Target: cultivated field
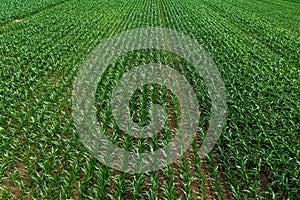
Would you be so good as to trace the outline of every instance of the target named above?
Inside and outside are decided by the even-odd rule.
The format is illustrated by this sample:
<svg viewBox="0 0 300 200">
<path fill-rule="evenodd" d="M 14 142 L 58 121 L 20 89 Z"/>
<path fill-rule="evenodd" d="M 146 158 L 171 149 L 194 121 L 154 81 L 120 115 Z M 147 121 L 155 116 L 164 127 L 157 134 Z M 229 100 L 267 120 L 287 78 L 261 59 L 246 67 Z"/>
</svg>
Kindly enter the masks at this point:
<svg viewBox="0 0 300 200">
<path fill-rule="evenodd" d="M 300 36 L 300 0 L 102 0 L 0 0 L 0 165 L 0 199 L 190 199 L 300 199 Z M 113 169 L 103 164 L 93 157 L 81 141 L 75 127 L 72 112 L 72 96 L 73 84 L 77 73 L 90 52 L 99 44 L 109 38 L 124 31 L 148 27 L 162 27 L 178 31 L 198 41 L 214 60 L 221 74 L 226 90 L 227 101 L 226 122 L 218 142 L 207 156 L 202 159 L 197 155 L 210 120 L 211 101 L 205 82 L 202 77 L 195 73 L 192 65 L 181 57 L 164 50 L 147 49 L 133 51 L 119 57 L 106 71 L 98 85 L 96 97 L 97 119 L 113 143 L 124 150 L 136 152 L 144 152 L 153 151 L 167 144 L 176 132 L 181 113 L 177 98 L 168 88 L 155 84 L 145 85 L 133 94 L 130 101 L 130 112 L 134 121 L 142 127 L 150 123 L 149 108 L 151 104 L 158 103 L 164 106 L 170 119 L 163 130 L 151 138 L 136 139 L 119 128 L 114 121 L 110 105 L 110 97 L 117 82 L 130 68 L 146 63 L 161 63 L 166 64 L 180 72 L 194 88 L 199 102 L 199 130 L 190 147 L 179 160 L 164 168 L 152 172 L 131 174 Z"/>
</svg>

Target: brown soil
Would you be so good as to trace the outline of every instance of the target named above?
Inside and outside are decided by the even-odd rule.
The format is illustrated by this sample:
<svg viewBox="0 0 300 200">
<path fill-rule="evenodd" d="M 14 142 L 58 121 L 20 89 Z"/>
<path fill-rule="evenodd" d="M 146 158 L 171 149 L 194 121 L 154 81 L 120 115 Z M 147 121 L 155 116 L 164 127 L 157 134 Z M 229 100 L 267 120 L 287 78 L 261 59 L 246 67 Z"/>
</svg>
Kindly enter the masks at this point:
<svg viewBox="0 0 300 200">
<path fill-rule="evenodd" d="M 5 179 L 7 180 L 4 180 L 2 184 L 3 184 L 4 188 L 6 188 L 10 191 L 14 198 L 19 198 L 20 196 L 20 186 L 15 183 L 11 180 L 9 179 Z M 23 164 L 21 163 L 17 163 L 15 167 L 14 167 L 12 171 L 16 171 L 16 169 L 19 173 L 20 179 L 23 180 L 24 180 L 24 176 L 26 173 L 26 171 Z M 12 172 L 11 171 L 8 177 L 10 177 Z"/>
<path fill-rule="evenodd" d="M 265 173 L 261 171 L 259 174 L 259 176 L 261 180 L 261 181 L 259 185 L 259 187 L 260 189 L 266 191 L 264 190 L 268 190 L 268 184 L 272 183 L 271 182 L 266 173 Z"/>
</svg>

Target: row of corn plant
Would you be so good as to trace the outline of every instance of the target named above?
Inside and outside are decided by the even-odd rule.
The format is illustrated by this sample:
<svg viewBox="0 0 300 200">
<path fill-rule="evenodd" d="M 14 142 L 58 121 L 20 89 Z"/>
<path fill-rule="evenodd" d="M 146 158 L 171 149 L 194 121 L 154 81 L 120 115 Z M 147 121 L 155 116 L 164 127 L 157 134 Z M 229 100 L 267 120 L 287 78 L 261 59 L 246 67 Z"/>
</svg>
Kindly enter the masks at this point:
<svg viewBox="0 0 300 200">
<path fill-rule="evenodd" d="M 0 25 L 6 25 L 10 22 L 16 22 L 26 17 L 29 17 L 42 11 L 56 6 L 65 2 L 65 0 L 43 0 L 39 1 L 27 0 L 23 1 L 13 0 L 3 0 L 2 2 L 1 0 L 0 19 Z"/>
<path fill-rule="evenodd" d="M 291 15 L 287 18 L 292 20 L 289 25 L 281 24 L 277 15 L 269 9 L 282 7 L 282 12 L 288 14 L 285 8 L 291 8 L 297 15 L 297 3 L 287 3 L 277 0 L 272 4 L 269 0 L 261 2 L 269 7 L 259 7 L 259 2 L 233 1 L 176 0 L 84 1 L 73 0 L 69 1 L 50 0 L 17 2 L 4 0 L 0 16 L 0 63 L 1 67 L 0 96 L 0 141 L 1 145 L 0 180 L 0 197 L 4 199 L 14 198 L 43 199 L 61 198 L 66 199 L 238 199 L 250 198 L 263 199 L 297 199 L 297 193 L 299 170 L 299 143 L 297 137 L 299 130 L 298 107 L 299 76 L 298 61 L 299 37 L 297 23 Z M 193 66 L 182 58 L 170 52 L 151 49 L 134 51 L 120 57 L 107 69 L 98 85 L 96 99 L 97 117 L 102 127 L 113 143 L 126 151 L 139 152 L 151 152 L 167 144 L 176 132 L 181 114 L 177 98 L 168 88 L 154 84 L 147 85 L 135 91 L 130 101 L 130 113 L 133 121 L 142 126 L 149 125 L 151 104 L 160 104 L 168 115 L 168 120 L 163 129 L 151 138 L 135 138 L 120 129 L 113 118 L 110 106 L 110 96 L 119 79 L 131 69 L 142 64 L 155 63 L 165 64 L 179 71 L 191 83 L 198 97 L 201 108 L 199 130 L 190 148 L 178 161 L 162 169 L 150 173 L 130 174 L 107 167 L 94 158 L 81 143 L 73 124 L 71 105 L 72 86 L 76 73 L 87 56 L 100 42 L 122 31 L 150 26 L 170 28 L 184 33 L 197 40 L 212 56 L 219 68 L 226 86 L 228 101 L 227 124 L 214 150 L 204 159 L 200 159 L 197 154 L 209 123 L 210 111 L 210 98 L 204 81 L 194 70 Z M 17 5 L 18 9 L 9 10 L 4 8 L 9 5 Z M 274 20 L 268 20 L 271 14 Z M 258 14 L 256 7 L 262 11 Z M 292 27 L 290 32 L 286 27 Z M 248 8 L 246 12 L 241 8 Z"/>
<path fill-rule="evenodd" d="M 226 65 L 226 70 L 235 70 L 234 66 L 240 67 L 239 70 L 242 75 L 237 79 L 240 84 L 231 86 L 236 90 L 234 96 L 246 93 L 240 97 L 236 108 L 241 115 L 243 120 L 236 121 L 235 129 L 241 134 L 250 136 L 246 137 L 247 140 L 236 143 L 236 152 L 243 143 L 246 148 L 241 153 L 249 152 L 251 160 L 246 161 L 249 163 L 243 171 L 253 173 L 253 179 L 246 175 L 243 182 L 252 181 L 253 185 L 245 186 L 245 193 L 250 192 L 249 188 L 253 188 L 251 194 L 256 195 L 256 191 L 255 186 L 260 187 L 265 178 L 262 171 L 257 171 L 257 163 L 257 156 L 260 155 L 264 158 L 267 152 L 273 154 L 274 151 L 282 155 L 283 153 L 280 148 L 275 149 L 274 143 L 285 148 L 290 149 L 287 163 L 295 163 L 290 166 L 297 165 L 297 151 L 293 147 L 298 145 L 296 141 L 292 146 L 287 142 L 289 137 L 294 138 L 299 126 L 293 126 L 297 123 L 296 114 L 296 81 L 295 76 L 298 72 L 293 63 L 286 60 L 283 63 L 281 58 L 258 41 L 249 38 L 252 36 L 246 36 L 242 32 L 239 36 L 239 27 L 234 27 L 226 18 L 222 18 L 223 13 L 219 13 L 199 2 L 192 1 L 187 5 L 200 5 L 204 8 L 198 7 L 201 17 L 191 20 L 198 23 L 207 15 L 219 19 L 215 21 L 209 21 L 211 25 L 205 26 L 204 20 L 202 26 L 201 31 L 203 31 L 201 36 L 205 38 L 205 32 L 212 31 L 215 38 L 213 42 L 217 42 L 219 37 L 222 36 L 223 40 L 221 44 L 212 46 L 207 49 L 215 59 L 221 68 Z M 270 163 L 269 159 L 262 160 L 266 163 L 262 166 L 270 169 L 267 171 L 270 183 L 268 189 L 272 187 L 280 198 L 283 194 L 289 196 L 295 194 L 296 185 L 295 178 L 299 172 L 291 172 L 289 167 L 281 168 L 280 173 L 273 171 L 273 167 L 281 165 L 287 161 L 279 160 L 274 156 L 273 158 L 275 162 Z M 287 171 L 290 175 L 284 179 L 289 180 L 290 188 L 284 187 L 288 190 L 282 190 L 282 186 L 286 185 L 286 181 L 277 182 L 277 178 L 287 175 Z M 230 71 L 232 72 L 226 81 L 234 81 L 233 76 L 237 75 L 236 71 Z M 283 90 L 282 84 L 291 84 L 290 92 Z M 222 48 L 223 45 L 228 48 L 214 53 L 212 48 Z M 274 107 L 260 108 L 268 102 L 272 102 Z M 241 188 L 236 188 L 238 196 L 246 194 L 241 192 Z M 237 117 L 231 114 L 234 108 L 229 109 L 231 120 Z M 255 114 L 258 110 L 263 119 L 260 119 Z M 230 61 L 230 55 L 232 51 L 235 60 Z M 254 102 L 251 104 L 240 104 L 245 100 L 249 102 Z M 266 142 L 262 142 L 261 134 L 268 140 Z M 272 92 L 276 90 L 276 86 L 280 91 L 277 95 Z M 232 177 L 233 171 L 229 170 L 227 174 Z M 219 26 L 218 29 L 213 30 L 210 26 Z M 243 52 L 234 52 L 233 50 L 244 50 L 248 50 Z M 253 80 L 249 82 L 244 82 L 248 77 Z M 229 47 L 230 43 L 235 45 L 235 49 Z M 265 197 L 269 192 L 262 191 Z M 278 108 L 281 108 L 281 114 L 278 114 Z M 268 194 L 274 196 L 274 190 Z M 262 82 L 273 82 L 266 85 Z M 241 186 L 237 180 L 236 186 Z M 269 145 L 269 141 L 272 141 L 273 145 Z M 281 101 L 275 100 L 278 96 Z M 247 157 L 246 154 L 240 162 Z M 245 111 L 250 113 L 245 116 Z M 204 44 L 209 41 L 203 40 Z M 235 89 L 244 88 L 240 91 Z M 290 122 L 291 126 L 285 124 Z M 251 84 L 257 85 L 254 88 Z M 297 55 L 294 51 L 292 55 Z M 253 77 L 248 74 L 253 73 Z M 260 72 L 264 76 L 259 76 Z M 267 111 L 269 116 L 265 116 Z M 254 168 L 247 170 L 251 166 Z M 256 116 L 252 119 L 251 120 L 251 116 Z M 235 39 L 241 38 L 235 42 Z M 221 56 L 227 56 L 225 59 Z M 205 30 L 206 26 L 209 30 Z M 251 48 L 255 45 L 255 49 Z M 197 9 L 197 6 L 192 7 Z M 237 114 L 237 111 L 232 114 Z M 272 117 L 271 113 L 275 114 Z M 285 135 L 288 131 L 288 136 Z M 275 177 L 272 177 L 272 172 Z M 191 12 L 196 14 L 198 12 Z M 252 162 L 256 164 L 249 164 Z M 265 67 L 268 66 L 269 70 Z M 185 22 L 185 20 L 180 21 Z M 219 30 L 219 32 L 214 31 Z"/>
</svg>

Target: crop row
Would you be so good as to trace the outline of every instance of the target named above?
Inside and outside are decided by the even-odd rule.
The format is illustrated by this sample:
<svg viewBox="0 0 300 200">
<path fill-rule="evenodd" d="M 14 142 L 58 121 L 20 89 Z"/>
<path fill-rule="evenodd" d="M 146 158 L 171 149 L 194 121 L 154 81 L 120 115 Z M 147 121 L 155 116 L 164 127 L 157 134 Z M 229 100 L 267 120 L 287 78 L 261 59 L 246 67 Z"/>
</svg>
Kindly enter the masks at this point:
<svg viewBox="0 0 300 200">
<path fill-rule="evenodd" d="M 299 33 L 299 19 L 298 21 L 299 12 L 298 5 L 299 7 L 299 2 L 292 3 L 280 0 L 272 1 L 269 0 L 265 1 L 246 1 L 244 0 L 240 1 L 236 1 L 228 0 L 221 3 L 218 5 L 229 5 L 235 10 L 239 10 L 244 12 L 244 14 L 248 13 L 254 17 L 264 19 L 267 21 L 275 23 L 280 24 L 280 27 Z M 219 2 L 217 1 L 210 1 L 213 2 Z"/>
<path fill-rule="evenodd" d="M 227 83 L 228 95 L 230 106 L 228 113 L 228 120 L 229 131 L 224 133 L 225 142 L 223 144 L 229 146 L 229 150 L 233 153 L 232 158 L 227 150 L 225 154 L 224 149 L 220 148 L 221 153 L 226 156 L 221 163 L 227 171 L 226 175 L 229 179 L 230 188 L 235 191 L 234 197 L 238 198 L 246 193 L 257 195 L 256 191 L 260 184 L 260 177 L 265 172 L 271 179 L 270 183 L 275 191 L 279 191 L 278 196 L 282 195 L 282 187 L 288 194 L 296 191 L 297 183 L 296 178 L 299 171 L 294 171 L 291 163 L 296 164 L 297 152 L 295 148 L 297 142 L 290 145 L 289 137 L 293 138 L 299 129 L 297 125 L 297 84 L 296 77 L 299 73 L 292 59 L 283 59 L 258 40 L 252 38 L 251 32 L 248 36 L 241 29 L 222 16 L 224 12 L 219 12 L 200 1 L 190 1 L 183 3 L 185 7 L 173 10 L 190 10 L 189 15 L 183 12 L 173 13 L 169 16 L 171 23 L 175 29 L 183 31 L 197 39 L 212 55 L 224 75 L 224 79 Z M 291 55 L 297 56 L 297 38 L 294 38 L 294 50 Z M 270 161 L 275 151 L 277 156 L 285 153 L 286 156 L 278 158 L 274 156 L 274 160 Z M 260 161 L 265 169 L 257 170 Z M 243 181 L 244 190 L 240 187 Z M 289 179 L 289 187 L 285 184 Z M 286 168 L 280 168 L 284 164 Z M 181 4 L 176 2 L 176 6 Z M 257 177 L 252 179 L 248 177 Z M 239 173 L 231 173 L 234 171 Z"/>
<path fill-rule="evenodd" d="M 251 12 L 241 10 L 237 7 L 223 1 L 224 2 L 216 0 L 212 1 L 206 2 L 213 10 L 219 12 L 217 13 L 222 13 L 222 16 L 229 20 L 235 26 L 244 31 L 247 35 L 251 35 L 254 39 L 265 45 L 267 47 L 272 51 L 282 58 L 282 61 L 286 61 L 291 66 L 292 64 L 297 65 L 300 60 L 300 52 L 299 48 L 300 44 L 299 38 L 299 34 L 298 34 L 283 27 L 282 28 L 280 23 L 270 22 L 264 19 L 260 16 L 257 16 Z"/>
<path fill-rule="evenodd" d="M 20 20 L 25 17 L 29 17 L 30 16 L 38 13 L 42 11 L 50 8 L 63 3 L 67 0 L 39 0 L 41 1 L 27 0 L 22 1 L 16 0 L 3 0 L 2 2 L 1 0 L 0 19 L 0 25 L 4 25 L 10 23 L 8 22 L 13 22 L 10 20 Z"/>
<path fill-rule="evenodd" d="M 2 40 L 4 44 L 1 48 L 5 59 L 1 60 L 4 67 L 1 71 L 3 79 L 1 83 L 3 101 L 5 108 L 1 114 L 5 130 L 9 137 L 2 136 L 5 151 L 12 152 L 5 157 L 3 164 L 5 164 L 2 173 L 7 175 L 11 173 L 11 169 L 15 169 L 16 163 L 19 162 L 26 167 L 28 174 L 27 180 L 22 180 L 18 185 L 26 185 L 22 188 L 24 193 L 30 193 L 34 197 L 55 195 L 57 191 L 61 194 L 72 194 L 72 187 L 81 188 L 71 184 L 79 174 L 77 167 L 79 163 L 86 162 L 82 154 L 83 147 L 75 149 L 69 147 L 79 146 L 72 142 L 79 143 L 72 129 L 70 113 L 65 111 L 70 108 L 70 97 L 73 79 L 83 57 L 97 44 L 97 40 L 105 38 L 103 34 L 107 33 L 116 26 L 111 18 L 117 19 L 124 5 L 120 4 L 113 7 L 95 6 L 95 3 L 85 2 L 76 5 L 69 3 L 53 10 L 43 15 L 37 15 L 23 22 L 6 27 Z M 69 181 L 62 190 L 58 189 L 64 182 Z M 60 166 L 63 170 L 57 170 L 54 166 Z M 101 8 L 103 10 L 102 15 L 98 15 Z M 70 168 L 74 169 L 69 175 Z M 103 27 L 110 28 L 103 31 Z M 55 147 L 55 152 L 50 151 Z M 39 146 L 43 143 L 48 145 Z M 64 137 L 69 139 L 58 139 Z M 50 163 L 44 161 L 49 159 Z M 65 158 L 67 163 L 63 164 Z M 73 20 L 69 17 L 73 15 Z M 89 9 L 85 10 L 82 6 Z M 64 141 L 71 142 L 66 144 Z"/>
<path fill-rule="evenodd" d="M 0 116 L 1 128 L 0 141 L 2 154 L 0 166 L 0 198 L 7 198 L 18 195 L 38 199 L 66 198 L 157 199 L 204 199 L 208 198 L 225 199 L 235 198 L 278 199 L 296 198 L 299 172 L 299 143 L 296 138 L 300 130 L 298 117 L 299 100 L 299 37 L 297 23 L 292 20 L 288 27 L 296 27 L 288 31 L 276 16 L 272 22 L 253 13 L 257 5 L 253 2 L 186 0 L 155 0 L 103 1 L 77 0 L 65 1 L 50 0 L 46 1 L 27 1 L 23 4 L 17 3 L 20 9 L 9 10 L 1 8 L 0 47 L 0 79 Z M 180 115 L 177 99 L 167 88 L 154 85 L 148 85 L 135 92 L 130 102 L 130 111 L 134 121 L 142 125 L 149 124 L 149 109 L 151 103 L 160 103 L 168 113 L 170 120 L 164 130 L 155 137 L 144 139 L 136 139 L 121 131 L 113 119 L 109 101 L 113 88 L 122 75 L 135 66 L 151 62 L 166 64 L 177 70 L 186 77 L 193 86 L 200 102 L 201 110 L 199 132 L 187 153 L 172 165 L 158 171 L 132 175 L 112 169 L 102 164 L 93 157 L 81 143 L 73 123 L 71 107 L 72 84 L 79 68 L 89 53 L 102 41 L 123 31 L 145 27 L 165 27 L 182 32 L 198 41 L 214 59 L 222 75 L 228 100 L 227 123 L 215 148 L 205 159 L 200 159 L 197 154 L 206 131 L 210 116 L 210 98 L 204 81 L 195 71 L 191 64 L 170 52 L 150 49 L 131 52 L 122 56 L 106 70 L 98 86 L 96 102 L 98 119 L 112 141 L 121 148 L 135 152 L 145 152 L 154 150 L 168 143 L 176 130 Z M 298 12 L 289 5 L 277 0 L 272 4 L 268 2 L 269 9 L 283 7 L 292 9 L 294 14 Z M 16 18 L 24 18 L 22 22 L 7 23 Z M 17 1 L 5 1 L 5 5 L 14 5 Z"/>
</svg>

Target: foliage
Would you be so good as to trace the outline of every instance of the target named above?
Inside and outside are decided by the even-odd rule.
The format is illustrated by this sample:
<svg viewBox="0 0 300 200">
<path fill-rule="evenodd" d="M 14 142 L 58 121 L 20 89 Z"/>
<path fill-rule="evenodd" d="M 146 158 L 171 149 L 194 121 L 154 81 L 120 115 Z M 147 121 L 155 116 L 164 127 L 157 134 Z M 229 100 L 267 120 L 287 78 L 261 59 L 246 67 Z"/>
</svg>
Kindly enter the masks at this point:
<svg viewBox="0 0 300 200">
<path fill-rule="evenodd" d="M 144 0 L 112 1 L 72 0 L 15 1 L 0 0 L 0 76 L 0 198 L 5 199 L 14 198 L 37 199 L 107 199 L 203 199 L 207 198 L 226 199 L 299 199 L 300 145 L 299 141 L 300 125 L 299 119 L 300 97 L 300 47 L 299 2 L 278 0 L 273 1 L 195 0 Z M 131 175 L 108 168 L 93 158 L 80 141 L 73 124 L 71 106 L 72 86 L 76 73 L 87 56 L 101 41 L 125 30 L 149 26 L 167 27 L 184 33 L 196 39 L 214 59 L 225 82 L 228 101 L 227 124 L 216 146 L 207 158 L 200 160 L 197 153 L 209 122 L 210 102 L 205 84 L 202 79 L 193 72 L 193 67 L 169 52 L 151 50 L 132 52 L 119 58 L 117 62 L 106 71 L 106 75 L 99 84 L 97 96 L 98 118 L 105 126 L 111 139 L 122 148 L 134 151 L 145 151 L 158 148 L 168 142 L 173 132 L 167 128 L 156 140 L 143 139 L 136 140 L 121 132 L 111 118 L 107 100 L 117 79 L 129 69 L 128 67 L 151 62 L 167 63 L 185 75 L 195 88 L 202 108 L 200 130 L 189 151 L 177 162 L 161 170 L 149 173 Z M 178 120 L 177 103 L 176 99 L 166 88 L 153 85 L 148 85 L 135 93 L 131 105 L 132 116 L 142 125 L 148 123 L 149 103 L 157 101 L 172 108 L 173 125 Z"/>
</svg>

